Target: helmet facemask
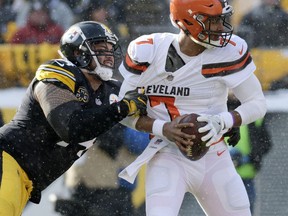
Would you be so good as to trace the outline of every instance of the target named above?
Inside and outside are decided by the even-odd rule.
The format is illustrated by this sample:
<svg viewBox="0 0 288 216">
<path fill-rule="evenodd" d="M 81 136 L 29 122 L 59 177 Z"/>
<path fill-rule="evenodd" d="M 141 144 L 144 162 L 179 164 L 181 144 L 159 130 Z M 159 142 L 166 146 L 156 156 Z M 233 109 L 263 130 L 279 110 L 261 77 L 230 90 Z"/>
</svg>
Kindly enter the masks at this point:
<svg viewBox="0 0 288 216">
<path fill-rule="evenodd" d="M 101 79 L 105 81 L 106 81 L 112 78 L 113 74 L 113 70 L 115 69 L 116 61 L 120 58 L 122 58 L 121 49 L 119 46 L 114 43 L 106 41 L 98 41 L 100 40 L 94 41 L 93 39 L 91 40 L 85 40 L 81 46 L 79 48 L 81 51 L 81 56 L 78 57 L 81 59 L 87 59 L 86 64 L 79 67 L 87 69 L 89 74 L 95 74 Z M 100 42 L 109 43 L 113 45 L 112 50 L 102 48 L 96 50 L 92 48 L 93 44 L 102 43 Z M 104 56 L 111 56 L 113 59 L 113 65 L 109 66 L 110 65 L 101 64 L 99 58 Z M 96 66 L 94 69 L 91 69 L 91 62 L 93 58 L 94 62 L 95 60 Z"/>
<path fill-rule="evenodd" d="M 216 16 L 215 17 L 202 15 L 197 15 L 195 18 L 202 28 L 203 30 L 197 36 L 197 38 L 194 38 L 190 33 L 189 36 L 194 42 L 203 46 L 207 48 L 218 47 L 225 47 L 229 42 L 231 38 L 233 32 L 233 28 L 231 24 L 227 22 L 228 15 L 224 15 Z M 211 30 L 211 24 L 217 22 L 221 22 L 223 26 L 224 29 L 220 31 L 215 31 Z M 206 27 L 204 23 L 204 21 L 206 23 Z"/>
</svg>

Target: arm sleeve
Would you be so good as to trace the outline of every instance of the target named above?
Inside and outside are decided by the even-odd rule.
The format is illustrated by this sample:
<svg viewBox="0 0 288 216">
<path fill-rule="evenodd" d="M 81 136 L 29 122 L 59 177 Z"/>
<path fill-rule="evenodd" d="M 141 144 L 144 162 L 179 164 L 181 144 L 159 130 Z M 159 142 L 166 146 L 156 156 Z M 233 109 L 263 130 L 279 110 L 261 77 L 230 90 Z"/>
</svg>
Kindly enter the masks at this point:
<svg viewBox="0 0 288 216">
<path fill-rule="evenodd" d="M 67 103 L 66 103 L 59 106 L 54 109 L 48 114 L 47 119 L 58 135 L 66 142 L 71 144 L 76 143 L 83 142 L 94 138 L 107 131 L 115 125 L 124 118 L 126 117 L 127 113 L 123 114 L 118 112 L 118 105 L 125 107 L 125 106 L 122 102 L 114 103 L 109 106 L 104 106 L 99 108 L 85 109 L 78 109 L 78 105 L 76 101 L 72 101 Z"/>
<path fill-rule="evenodd" d="M 52 84 L 47 84 L 40 82 L 35 86 L 34 91 L 35 97 L 39 103 L 50 125 L 62 140 L 70 144 L 88 141 L 107 131 L 108 130 L 128 115 L 128 108 L 125 102 L 121 101 L 110 105 L 87 109 L 83 109 L 81 105 L 73 93 L 66 89 L 60 88 Z"/>
<path fill-rule="evenodd" d="M 245 125 L 250 123 L 260 118 L 264 117 L 264 114 L 265 116 L 267 110 L 266 106 L 266 102 L 261 86 L 260 82 L 254 74 L 252 74 L 249 78 L 236 87 L 232 89 L 234 95 L 238 98 L 241 103 L 241 105 L 235 109 L 241 116 L 242 120 L 242 125 Z"/>
<path fill-rule="evenodd" d="M 127 69 L 123 66 L 123 62 L 119 69 L 121 73 L 124 78 L 124 80 L 121 86 L 119 94 L 119 99 L 123 99 L 124 96 L 127 91 L 133 90 L 137 88 L 137 85 L 133 84 L 139 82 L 140 76 L 138 75 L 133 74 L 126 70 Z M 135 127 L 139 117 L 129 116 L 131 117 L 127 117 L 120 122 L 122 124 L 126 126 L 135 130 L 137 129 Z M 131 81 L 127 82 L 129 81 L 127 80 L 133 80 Z"/>
</svg>

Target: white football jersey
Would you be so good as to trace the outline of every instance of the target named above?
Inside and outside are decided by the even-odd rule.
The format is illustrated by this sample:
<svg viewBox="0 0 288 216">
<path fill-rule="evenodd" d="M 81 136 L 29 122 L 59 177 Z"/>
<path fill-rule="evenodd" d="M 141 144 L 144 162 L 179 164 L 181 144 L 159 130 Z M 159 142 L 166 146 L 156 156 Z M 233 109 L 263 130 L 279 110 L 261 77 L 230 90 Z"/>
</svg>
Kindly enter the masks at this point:
<svg viewBox="0 0 288 216">
<path fill-rule="evenodd" d="M 227 100 L 229 88 L 234 88 L 249 77 L 253 73 L 256 68 L 248 50 L 246 42 L 234 34 L 226 47 L 220 48 L 207 49 L 202 53 L 197 56 L 190 57 L 183 54 L 180 50 L 178 40 L 178 35 L 169 33 L 155 33 L 157 34 L 145 35 L 140 37 L 130 43 L 125 59 L 119 68 L 124 80 L 120 93 L 121 99 L 126 91 L 134 89 L 137 87 L 144 87 L 145 93 L 149 99 L 147 110 L 149 116 L 153 118 L 169 121 L 180 115 L 191 113 L 206 114 L 216 114 L 227 111 Z"/>
</svg>

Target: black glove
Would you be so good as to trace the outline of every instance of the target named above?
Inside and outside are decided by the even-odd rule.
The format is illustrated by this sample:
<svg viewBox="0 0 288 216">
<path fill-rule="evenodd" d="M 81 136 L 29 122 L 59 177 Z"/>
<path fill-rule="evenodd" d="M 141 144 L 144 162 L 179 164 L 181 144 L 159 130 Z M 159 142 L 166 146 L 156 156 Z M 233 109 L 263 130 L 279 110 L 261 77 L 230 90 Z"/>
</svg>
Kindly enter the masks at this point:
<svg viewBox="0 0 288 216">
<path fill-rule="evenodd" d="M 237 127 L 233 127 L 233 128 L 229 130 L 229 131 L 224 134 L 224 137 L 228 137 L 227 141 L 228 145 L 233 146 L 233 147 L 236 146 L 240 139 L 241 138 L 240 133 L 240 129 L 239 127 L 235 128 Z"/>
<path fill-rule="evenodd" d="M 147 113 L 146 109 L 147 103 L 147 96 L 142 93 L 138 93 L 138 89 L 134 89 L 136 90 L 129 91 L 127 92 L 122 100 L 128 107 L 128 116 L 133 116 L 146 115 Z"/>
</svg>

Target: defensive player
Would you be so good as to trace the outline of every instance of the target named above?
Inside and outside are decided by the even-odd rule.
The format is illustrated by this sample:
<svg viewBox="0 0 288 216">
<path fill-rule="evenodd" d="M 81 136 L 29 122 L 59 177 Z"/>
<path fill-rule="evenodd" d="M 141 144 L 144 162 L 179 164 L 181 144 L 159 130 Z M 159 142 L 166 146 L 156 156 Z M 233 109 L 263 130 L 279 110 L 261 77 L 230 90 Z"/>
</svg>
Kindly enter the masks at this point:
<svg viewBox="0 0 288 216">
<path fill-rule="evenodd" d="M 40 203 L 41 192 L 68 169 L 86 150 L 91 142 L 85 142 L 93 139 L 108 130 L 128 115 L 146 114 L 146 96 L 135 91 L 128 92 L 121 101 L 117 102 L 117 97 L 120 87 L 120 83 L 111 79 L 116 53 L 118 39 L 106 26 L 100 23 L 87 21 L 78 23 L 69 28 L 62 37 L 60 44 L 61 51 L 64 59 L 51 60 L 39 67 L 34 78 L 28 88 L 22 104 L 11 122 L 0 128 L 0 216 L 20 216 L 28 200 L 35 203 Z M 61 145 L 60 141 L 65 141 L 68 145 Z"/>
<path fill-rule="evenodd" d="M 250 216 L 249 201 L 242 180 L 235 170 L 227 147 L 222 138 L 223 134 L 231 128 L 250 123 L 264 116 L 266 112 L 266 102 L 259 82 L 254 73 L 256 67 L 250 55 L 246 42 L 237 36 L 232 34 L 233 28 L 227 21 L 234 9 L 224 0 L 171 0 L 170 4 L 171 20 L 180 30 L 180 34 L 160 33 L 141 36 L 130 43 L 125 60 L 119 69 L 124 78 L 119 95 L 137 87 L 144 87 L 149 102 L 147 106 L 149 118 L 145 116 L 130 120 L 130 126 L 156 135 L 142 154 L 130 165 L 120 173 L 120 177 L 133 182 L 139 168 L 147 161 L 146 190 L 146 212 L 148 216 L 177 216 L 185 193 L 189 192 L 194 195 L 206 214 L 210 216 Z M 202 137 L 202 141 L 209 140 L 207 144 L 210 148 L 207 154 L 198 161 L 191 161 L 185 158 L 179 151 L 180 145 L 183 135 L 177 125 L 180 117 L 189 113 L 197 113 L 201 115 L 197 120 L 207 122 L 206 126 L 199 129 L 200 132 L 209 132 L 206 136 Z M 240 101 L 241 105 L 231 112 L 227 111 L 227 97 L 230 88 Z"/>
</svg>

